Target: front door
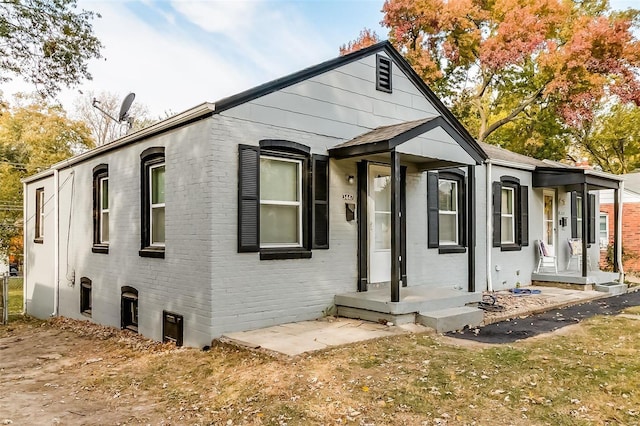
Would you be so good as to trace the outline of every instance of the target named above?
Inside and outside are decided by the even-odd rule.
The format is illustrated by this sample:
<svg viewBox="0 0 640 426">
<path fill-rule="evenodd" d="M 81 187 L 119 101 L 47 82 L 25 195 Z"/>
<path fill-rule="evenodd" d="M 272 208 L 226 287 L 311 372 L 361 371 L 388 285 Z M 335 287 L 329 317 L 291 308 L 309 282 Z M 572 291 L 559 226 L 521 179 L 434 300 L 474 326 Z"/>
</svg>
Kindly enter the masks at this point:
<svg viewBox="0 0 640 426">
<path fill-rule="evenodd" d="M 555 225 L 555 192 L 552 190 L 544 190 L 543 194 L 544 200 L 543 227 L 544 237 L 543 235 L 543 240 L 548 249 L 549 255 L 555 255 L 556 226 Z"/>
<path fill-rule="evenodd" d="M 390 167 L 370 163 L 368 173 L 368 194 L 367 199 L 368 211 L 369 273 L 369 283 L 390 282 L 391 262 L 391 173 Z"/>
</svg>

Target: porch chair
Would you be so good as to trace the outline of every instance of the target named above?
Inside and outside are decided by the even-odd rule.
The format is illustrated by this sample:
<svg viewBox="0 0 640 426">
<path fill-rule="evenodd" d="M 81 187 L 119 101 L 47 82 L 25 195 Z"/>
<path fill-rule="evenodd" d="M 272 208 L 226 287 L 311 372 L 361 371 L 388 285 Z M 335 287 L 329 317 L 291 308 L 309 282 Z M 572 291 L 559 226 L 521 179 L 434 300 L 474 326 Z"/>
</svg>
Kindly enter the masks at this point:
<svg viewBox="0 0 640 426">
<path fill-rule="evenodd" d="M 569 251 L 569 257 L 566 269 L 570 271 L 570 265 L 572 260 L 575 259 L 578 266 L 578 270 L 580 270 L 582 265 L 582 239 L 568 239 Z M 591 262 L 589 254 L 587 252 L 587 269 L 591 271 Z"/>
<path fill-rule="evenodd" d="M 537 240 L 538 253 L 539 257 L 538 263 L 536 268 L 535 273 L 539 273 L 540 269 L 546 267 L 553 267 L 555 274 L 559 274 L 558 273 L 556 256 L 549 252 L 548 248 L 542 240 Z"/>
</svg>

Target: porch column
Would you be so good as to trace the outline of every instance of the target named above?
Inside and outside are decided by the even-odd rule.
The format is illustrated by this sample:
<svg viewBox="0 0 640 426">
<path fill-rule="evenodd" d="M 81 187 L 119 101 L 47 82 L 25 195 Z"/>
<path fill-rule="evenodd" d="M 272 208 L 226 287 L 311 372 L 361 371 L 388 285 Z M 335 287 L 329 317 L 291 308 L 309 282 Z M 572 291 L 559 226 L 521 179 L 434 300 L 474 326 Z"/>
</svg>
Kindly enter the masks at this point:
<svg viewBox="0 0 640 426">
<path fill-rule="evenodd" d="M 467 167 L 467 173 L 468 179 L 466 187 L 468 192 L 467 203 L 468 207 L 467 226 L 468 266 L 468 292 L 475 292 L 475 236 L 476 231 L 475 222 L 476 218 L 475 199 L 475 166 L 471 165 Z"/>
<path fill-rule="evenodd" d="M 614 190 L 614 225 L 613 253 L 613 272 L 619 272 L 619 268 L 618 261 L 619 261 L 618 254 L 618 249 L 620 242 L 619 226 L 621 218 L 620 215 L 619 190 L 619 187 Z"/>
<path fill-rule="evenodd" d="M 582 236 L 581 240 L 582 246 L 582 277 L 587 277 L 588 273 L 587 251 L 588 239 L 588 220 L 589 216 L 587 208 L 588 204 L 588 187 L 586 182 L 582 184 L 582 195 L 581 199 L 582 211 L 582 219 L 581 224 Z"/>
<path fill-rule="evenodd" d="M 401 225 L 400 211 L 401 207 L 401 189 L 400 185 L 401 181 L 401 176 L 400 157 L 394 148 L 391 153 L 391 282 L 390 286 L 391 292 L 391 302 L 399 302 L 400 298 L 400 279 Z"/>
</svg>

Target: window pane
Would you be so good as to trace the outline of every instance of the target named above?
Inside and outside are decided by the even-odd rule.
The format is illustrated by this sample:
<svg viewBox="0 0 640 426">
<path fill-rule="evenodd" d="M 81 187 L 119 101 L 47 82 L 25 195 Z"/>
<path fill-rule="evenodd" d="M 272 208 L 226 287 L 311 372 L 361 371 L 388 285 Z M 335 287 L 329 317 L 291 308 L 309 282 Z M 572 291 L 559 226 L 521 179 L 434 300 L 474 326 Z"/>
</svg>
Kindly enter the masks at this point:
<svg viewBox="0 0 640 426">
<path fill-rule="evenodd" d="M 261 245 L 300 245 L 298 230 L 299 226 L 298 220 L 299 216 L 299 206 L 270 205 L 264 204 L 260 208 L 260 241 Z"/>
<path fill-rule="evenodd" d="M 108 194 L 108 179 L 102 179 L 101 182 L 101 191 L 102 205 L 102 209 L 108 209 L 109 207 Z"/>
<path fill-rule="evenodd" d="M 391 243 L 390 235 L 391 231 L 391 214 L 387 213 L 381 213 L 375 212 L 375 250 L 383 250 L 390 249 Z"/>
<path fill-rule="evenodd" d="M 583 217 L 582 212 L 582 197 L 578 196 L 576 198 L 576 208 L 577 218 L 579 218 L 579 219 Z"/>
<path fill-rule="evenodd" d="M 152 219 L 151 242 L 152 244 L 157 243 L 165 243 L 165 207 L 157 207 L 152 209 Z"/>
<path fill-rule="evenodd" d="M 390 192 L 391 188 L 390 183 L 391 179 L 390 176 L 379 175 L 373 179 L 374 193 L 375 210 L 389 212 L 391 209 L 391 194 Z"/>
<path fill-rule="evenodd" d="M 109 213 L 107 212 L 103 212 L 101 218 L 101 242 L 108 242 L 109 240 Z"/>
<path fill-rule="evenodd" d="M 513 217 L 509 216 L 502 216 L 501 221 L 501 242 L 514 242 L 513 223 Z"/>
<path fill-rule="evenodd" d="M 457 186 L 455 182 L 443 180 L 439 180 L 439 209 L 443 211 L 457 211 Z"/>
<path fill-rule="evenodd" d="M 456 221 L 457 215 L 453 214 L 439 214 L 439 242 L 442 244 L 450 243 L 451 244 L 457 244 L 457 240 L 456 235 L 457 225 Z"/>
<path fill-rule="evenodd" d="M 513 190 L 505 188 L 503 188 L 501 194 L 502 194 L 502 198 L 501 205 L 502 213 L 506 213 L 511 214 L 513 213 Z"/>
<path fill-rule="evenodd" d="M 163 165 L 151 169 L 152 185 L 152 195 L 151 199 L 152 203 L 153 204 L 165 203 L 165 166 Z"/>
<path fill-rule="evenodd" d="M 300 162 L 296 161 L 286 161 L 268 158 L 260 158 L 260 194 L 261 200 L 294 201 L 298 201 L 300 179 L 298 171 Z"/>
</svg>

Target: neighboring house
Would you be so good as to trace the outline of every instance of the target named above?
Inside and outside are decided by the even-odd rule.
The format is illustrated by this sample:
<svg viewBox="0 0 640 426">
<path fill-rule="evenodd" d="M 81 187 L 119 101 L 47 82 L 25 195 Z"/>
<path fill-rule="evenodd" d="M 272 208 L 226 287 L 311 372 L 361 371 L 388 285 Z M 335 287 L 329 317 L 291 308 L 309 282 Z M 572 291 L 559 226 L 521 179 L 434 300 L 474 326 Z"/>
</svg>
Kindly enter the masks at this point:
<svg viewBox="0 0 640 426">
<path fill-rule="evenodd" d="M 206 345 L 224 333 L 316 318 L 338 306 L 339 314 L 367 318 L 415 319 L 418 312 L 429 319 L 432 311 L 480 300 L 482 291 L 530 284 L 532 279 L 592 283 L 594 279 L 586 267 L 566 274 L 531 274 L 537 264 L 536 240 L 546 238 L 561 264 L 567 260 L 565 239 L 574 231 L 591 239 L 592 215 L 575 214 L 575 220 L 558 228 L 558 218 L 569 217 L 571 200 L 579 211 L 597 211 L 597 189 L 619 187 L 616 177 L 545 163 L 476 142 L 390 44 L 385 42 L 307 69 L 211 104 L 207 103 L 58 164 L 25 180 L 25 311 L 39 317 L 62 315 L 130 329 L 159 340 L 165 338 L 192 346 Z M 466 307 L 464 320 L 464 324 L 478 323 L 477 311 Z"/>
<path fill-rule="evenodd" d="M 625 272 L 637 274 L 640 272 L 640 173 L 632 173 L 619 176 L 624 179 L 624 189 L 622 192 L 622 201 L 623 206 L 622 218 L 622 242 L 625 253 L 623 261 Z M 603 191 L 601 198 L 599 217 L 599 239 L 601 252 L 600 261 L 601 267 L 606 267 L 606 258 L 608 251 L 608 247 L 613 245 L 613 229 L 615 205 L 613 191 Z"/>
</svg>

